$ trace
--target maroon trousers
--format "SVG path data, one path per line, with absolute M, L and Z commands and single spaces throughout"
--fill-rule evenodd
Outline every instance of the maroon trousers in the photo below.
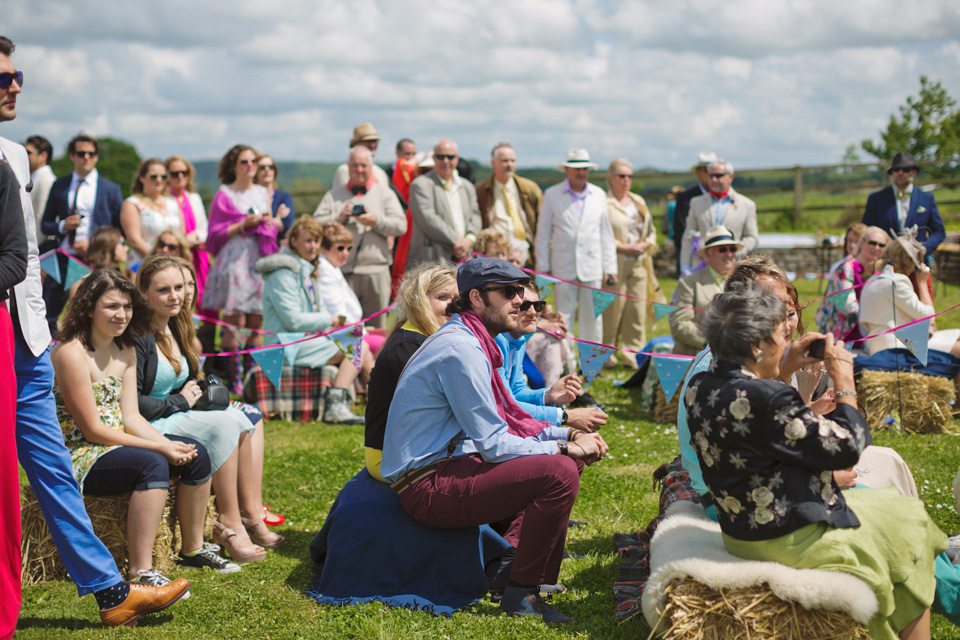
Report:
M 16 626 L 21 604 L 21 552 L 20 492 L 16 438 L 16 423 L 15 414 L 17 394 L 17 385 L 14 367 L 14 336 L 12 322 L 5 301 L 0 301 L 0 595 L 0 639 L 12 638 Z
M 499 463 L 488 463 L 475 455 L 442 461 L 436 472 L 411 485 L 399 494 L 403 506 L 414 519 L 428 526 L 443 528 L 473 526 L 516 518 L 506 538 L 517 550 L 510 577 L 518 583 L 530 585 L 555 584 L 558 580 L 569 517 L 579 489 L 579 477 L 583 463 L 561 455 L 545 455 L 525 456 Z

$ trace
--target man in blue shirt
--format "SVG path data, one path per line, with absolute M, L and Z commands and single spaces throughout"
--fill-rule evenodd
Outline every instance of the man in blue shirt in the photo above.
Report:
M 570 618 L 552 609 L 540 598 L 539 585 L 557 583 L 569 516 L 579 489 L 579 474 L 584 465 L 603 457 L 609 448 L 600 436 L 549 425 L 533 419 L 513 403 L 495 371 L 502 360 L 492 336 L 518 328 L 519 309 L 529 277 L 513 264 L 493 258 L 477 258 L 459 266 L 457 280 L 461 298 L 451 306 L 452 318 L 413 355 L 400 378 L 388 417 L 381 468 L 384 479 L 396 490 L 406 511 L 417 521 L 433 527 L 462 527 L 506 520 L 514 520 L 505 538 L 517 549 L 510 576 L 500 607 L 511 614 L 539 616 L 548 622 L 570 622 Z
M 546 421 L 558 426 L 565 425 L 591 433 L 606 423 L 607 415 L 598 408 L 591 407 L 564 409 L 557 405 L 573 402 L 582 391 L 580 376 L 572 374 L 563 377 L 548 389 L 531 389 L 528 385 L 522 368 L 526 352 L 526 343 L 537 330 L 540 316 L 547 303 L 539 299 L 539 289 L 535 283 L 529 282 L 524 285 L 525 291 L 519 314 L 519 327 L 512 331 L 499 334 L 495 339 L 503 357 L 503 364 L 498 370 L 505 384 L 521 408 L 536 419 Z

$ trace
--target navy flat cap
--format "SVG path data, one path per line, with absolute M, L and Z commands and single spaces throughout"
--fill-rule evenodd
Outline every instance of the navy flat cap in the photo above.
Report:
M 529 275 L 511 263 L 501 259 L 485 257 L 478 257 L 463 263 L 457 269 L 457 285 L 461 294 L 489 283 L 497 283 L 506 284 L 515 283 L 526 284 L 531 280 Z

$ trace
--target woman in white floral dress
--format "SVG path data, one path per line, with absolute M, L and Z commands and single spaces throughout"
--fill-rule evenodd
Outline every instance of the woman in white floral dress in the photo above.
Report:
M 123 233 L 130 248 L 128 263 L 133 266 L 151 253 L 158 238 L 165 230 L 171 229 L 179 231 L 183 228 L 180 211 L 176 201 L 167 194 L 168 173 L 162 160 L 153 157 L 142 162 L 131 188 L 132 195 L 126 199 L 120 213 L 120 222 Z
M 726 292 L 716 297 L 697 322 L 715 357 L 709 369 L 693 376 L 684 397 L 692 440 L 706 484 L 717 509 L 725 546 L 731 554 L 747 559 L 777 562 L 798 568 L 812 568 L 849 573 L 865 581 L 877 594 L 879 609 L 867 626 L 872 639 L 929 638 L 929 607 L 935 595 L 934 557 L 948 547 L 946 537 L 930 519 L 919 500 L 902 496 L 894 489 L 862 489 L 842 494 L 832 471 L 853 467 L 872 437 L 857 407 L 851 355 L 829 333 L 826 337 L 824 365 L 835 384 L 836 410 L 821 417 L 806 406 L 797 390 L 778 379 L 781 358 L 786 347 L 786 306 L 772 291 L 732 283 Z

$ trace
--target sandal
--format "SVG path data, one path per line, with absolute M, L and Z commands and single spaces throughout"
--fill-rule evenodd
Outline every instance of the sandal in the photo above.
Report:
M 285 540 L 282 535 L 269 531 L 262 518 L 256 518 L 252 519 L 242 518 L 243 524 L 252 541 L 256 544 L 269 549 L 278 549 L 283 545 Z
M 256 562 L 264 560 L 266 556 L 266 552 L 263 548 L 252 543 L 250 538 L 240 539 L 237 533 L 232 529 L 225 527 L 220 521 L 214 521 L 213 540 L 228 552 L 232 560 L 238 563 L 245 563 Z M 251 548 L 255 550 L 252 552 L 240 550 L 241 548 Z
M 285 521 L 285 516 L 281 514 L 272 513 L 269 506 L 263 506 L 263 521 L 268 526 L 277 526 L 282 525 Z

